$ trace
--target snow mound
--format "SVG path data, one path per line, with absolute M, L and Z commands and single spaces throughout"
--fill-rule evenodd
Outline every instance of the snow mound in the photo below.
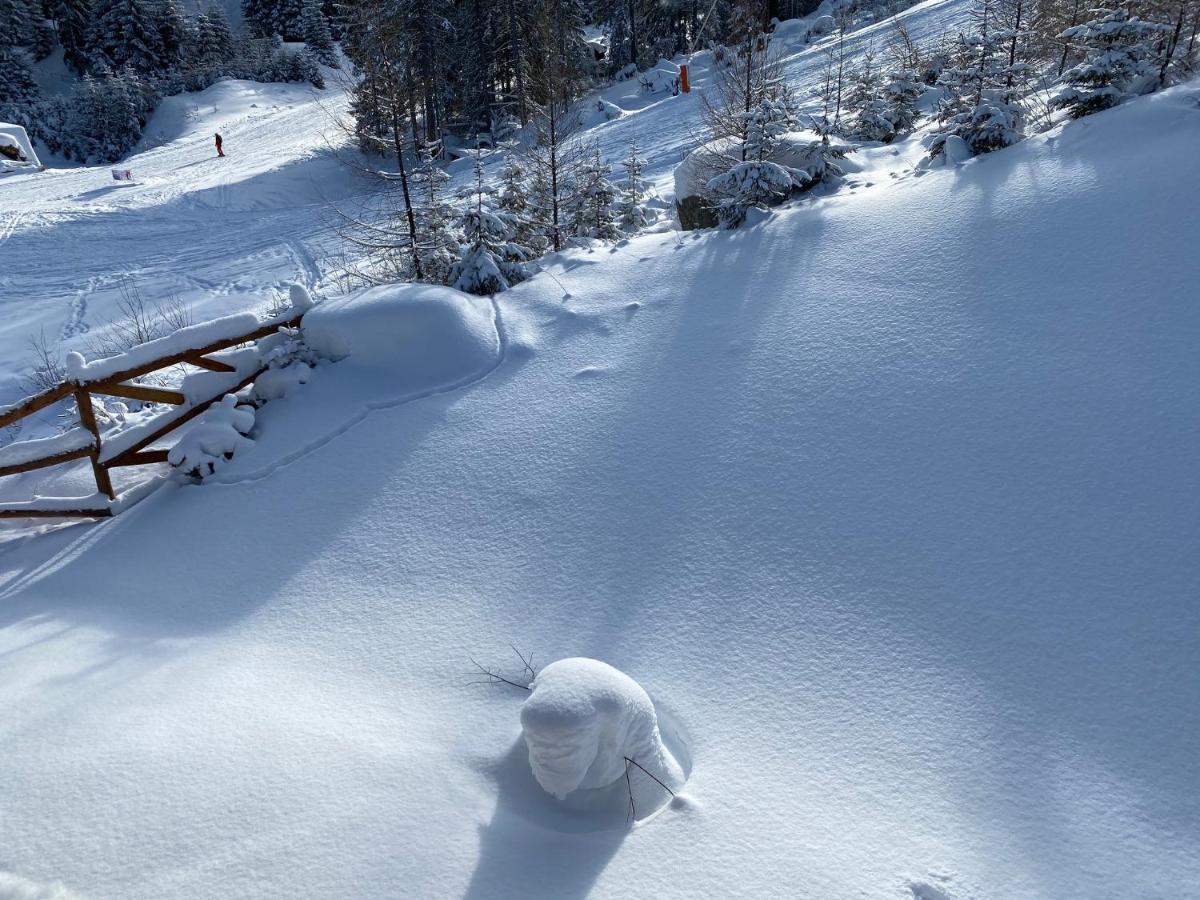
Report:
M 17 170 L 34 168 L 39 169 L 43 168 L 24 127 L 14 124 L 0 122 L 0 148 L 6 148 L 0 151 L 0 174 Z
M 522 730 L 534 776 L 543 789 L 561 799 L 575 791 L 602 788 L 625 778 L 629 759 L 673 790 L 683 785 L 683 771 L 663 742 L 653 702 L 645 690 L 631 678 L 606 663 L 586 658 L 567 658 L 548 665 L 533 679 L 530 696 L 521 708 Z
M 77 896 L 58 883 L 40 883 L 6 872 L 0 871 L 0 900 L 80 900 Z
M 168 455 L 168 461 L 171 466 L 191 477 L 203 478 L 212 474 L 238 452 L 253 445 L 253 441 L 245 436 L 254 427 L 255 415 L 249 407 L 239 407 L 236 395 L 227 394 L 221 401 L 208 409 L 196 423 L 186 429 Z
M 474 297 L 446 287 L 419 285 L 388 285 L 371 288 L 319 304 L 306 314 L 302 324 L 305 342 L 320 356 L 335 360 L 346 359 L 340 367 L 372 371 L 385 380 L 389 392 L 453 384 L 492 368 L 500 358 L 501 346 L 492 303 L 485 297 Z

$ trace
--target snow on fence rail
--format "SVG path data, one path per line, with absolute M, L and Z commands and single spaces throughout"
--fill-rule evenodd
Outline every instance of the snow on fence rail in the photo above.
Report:
M 200 414 L 226 395 L 248 386 L 269 368 L 256 353 L 234 351 L 213 359 L 212 354 L 259 340 L 283 329 L 298 326 L 307 306 L 295 302 L 290 312 L 263 322 L 252 314 L 240 314 L 191 326 L 109 358 L 87 362 L 76 352 L 67 357 L 68 380 L 0 411 L 0 429 L 70 397 L 75 398 L 80 425 L 56 437 L 16 442 L 0 449 L 0 477 L 89 458 L 98 492 L 92 498 L 48 499 L 0 505 L 0 519 L 28 517 L 107 517 L 113 514 L 112 501 L 116 500 L 109 469 L 167 462 L 167 449 L 146 449 Z M 92 404 L 93 393 L 178 407 L 106 440 L 99 429 Z M 186 376 L 177 390 L 136 383 L 131 380 L 184 363 L 202 371 Z

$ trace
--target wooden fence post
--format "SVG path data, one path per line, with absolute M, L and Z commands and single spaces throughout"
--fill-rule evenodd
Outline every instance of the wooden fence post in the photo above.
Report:
M 97 489 L 106 495 L 111 500 L 115 499 L 115 495 L 108 470 L 99 460 L 101 445 L 100 434 L 92 405 L 91 397 L 88 391 L 81 387 L 77 387 L 74 392 L 78 408 L 80 421 L 83 427 L 90 431 L 95 440 L 95 445 L 91 453 L 90 457 Z

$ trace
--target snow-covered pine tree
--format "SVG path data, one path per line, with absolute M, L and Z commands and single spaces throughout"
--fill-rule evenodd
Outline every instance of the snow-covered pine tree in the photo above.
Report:
M 1013 81 L 1013 70 L 1007 65 L 1006 53 L 1014 31 L 997 26 L 998 0 L 979 0 L 972 13 L 974 26 L 971 32 L 960 35 L 957 64 L 944 69 L 937 82 L 946 92 L 939 109 L 939 117 L 948 127 L 933 138 L 928 149 L 931 157 L 983 154 L 1005 147 L 1021 140 L 1024 121 L 1024 110 L 1020 100 L 1020 91 Z M 950 152 L 952 146 L 962 150 Z
M 54 21 L 58 40 L 64 51 L 64 62 L 73 72 L 80 74 L 85 71 L 89 63 L 89 29 L 92 13 L 92 0 L 49 0 L 48 11 Z
M 169 68 L 177 66 L 183 59 L 187 40 L 188 24 L 180 8 L 178 0 L 158 0 L 156 16 L 163 65 Z
M 273 34 L 277 34 L 289 41 L 298 41 L 303 39 L 302 17 L 303 5 L 303 0 L 276 0 L 272 5 L 270 22 Z
M 1059 37 L 1079 49 L 1085 60 L 1062 74 L 1062 86 L 1050 101 L 1052 107 L 1068 109 L 1072 117 L 1077 118 L 1115 106 L 1125 98 L 1152 90 L 1159 84 L 1161 39 L 1173 29 L 1164 23 L 1143 21 L 1133 14 L 1134 0 L 1124 0 L 1114 8 L 1097 10 L 1095 18 L 1063 31 Z
M 33 77 L 23 53 L 15 48 L 0 44 L 0 119 L 12 118 L 18 121 L 25 120 L 25 116 L 40 96 L 40 91 Z
M 488 194 L 483 177 L 482 155 L 476 151 L 474 163 L 475 183 L 472 198 L 462 216 L 461 227 L 466 243 L 463 255 L 450 271 L 449 279 L 453 287 L 468 293 L 483 295 L 499 293 L 527 278 L 529 274 L 524 264 L 531 256 L 528 249 L 514 243 L 511 225 L 504 216 L 484 207 L 484 198 Z
M 329 23 L 323 10 L 321 0 L 303 0 L 300 24 L 306 48 L 321 64 L 336 68 L 338 64 L 334 48 L 334 43 Z
M 427 145 L 418 150 L 418 160 L 413 171 L 412 178 L 419 205 L 416 210 L 418 233 L 418 254 L 425 280 L 431 283 L 449 284 L 450 271 L 462 253 L 462 242 L 455 226 L 453 208 L 445 201 L 444 186 L 451 178 L 436 162 L 433 147 Z
M 188 55 L 191 63 L 202 68 L 220 70 L 230 61 L 234 54 L 236 45 L 234 34 L 224 10 L 218 6 L 213 6 L 200 15 L 195 21 L 191 51 Z
M 616 223 L 616 212 L 614 207 L 618 194 L 617 189 L 610 179 L 611 168 L 603 159 L 598 148 L 594 147 L 583 155 L 575 173 L 573 193 L 571 199 L 571 230 L 574 235 L 599 240 L 617 240 L 623 236 Z
M 274 26 L 273 21 L 274 0 L 242 0 L 243 19 L 248 33 L 253 37 L 267 37 L 272 35 Z
M 0 47 L 26 47 L 33 43 L 35 21 L 32 5 L 25 0 L 0 0 Z M 0 73 L 1 79 L 4 73 Z
M 650 220 L 645 204 L 649 183 L 643 176 L 645 161 L 638 155 L 639 149 L 636 142 L 631 142 L 629 150 L 629 154 L 622 163 L 625 174 L 625 183 L 617 206 L 619 227 L 629 234 L 648 226 Z
M 97 0 L 90 40 L 93 53 L 94 65 L 107 67 L 114 71 L 127 67 L 139 73 L 154 73 L 164 68 L 164 53 L 154 8 L 149 0 Z
M 518 153 L 515 143 L 505 146 L 505 157 L 499 171 L 500 186 L 498 196 L 498 208 L 508 219 L 514 230 L 514 239 L 518 244 L 529 247 L 534 254 L 544 252 L 549 243 L 540 231 L 533 215 L 530 180 L 524 158 Z

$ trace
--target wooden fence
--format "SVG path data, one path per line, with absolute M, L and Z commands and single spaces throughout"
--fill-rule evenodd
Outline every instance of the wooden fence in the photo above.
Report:
M 98 494 L 108 498 L 102 505 L 73 505 L 62 502 L 0 504 L 0 518 L 49 517 L 103 518 L 113 515 L 112 501 L 116 499 L 109 471 L 114 468 L 167 462 L 168 450 L 146 449 L 209 408 L 214 402 L 251 384 L 269 367 L 258 362 L 247 372 L 225 360 L 209 358 L 211 354 L 252 342 L 284 329 L 298 326 L 303 313 L 295 311 L 285 317 L 276 317 L 244 333 L 223 336 L 187 350 L 174 348 L 149 360 L 131 351 L 115 361 L 129 361 L 126 367 L 113 370 L 111 364 L 102 373 L 89 378 L 86 365 L 80 376 L 23 400 L 0 413 L 0 428 L 6 427 L 49 406 L 73 397 L 78 410 L 79 427 L 55 438 L 14 443 L 0 449 L 10 462 L 0 465 L 0 477 L 89 458 Z M 95 394 L 177 406 L 129 432 L 120 432 L 106 440 L 99 428 L 91 402 Z M 182 391 L 136 383 L 131 380 L 181 364 L 231 377 L 210 396 L 189 399 Z M 141 348 L 153 349 L 154 342 Z

